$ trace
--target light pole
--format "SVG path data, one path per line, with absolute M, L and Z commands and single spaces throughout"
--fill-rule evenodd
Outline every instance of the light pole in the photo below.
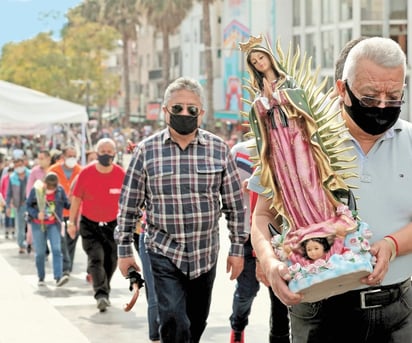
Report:
M 78 80 L 70 80 L 70 83 L 77 85 L 84 85 L 86 86 L 85 91 L 85 106 L 87 115 L 87 119 L 90 120 L 90 115 L 89 111 L 90 103 L 90 88 L 91 80 L 87 79 L 87 80 L 76 79 Z M 88 133 L 86 129 L 86 123 L 82 123 L 81 126 L 81 131 L 82 129 L 81 136 L 81 164 L 84 165 L 86 164 L 86 158 L 85 154 L 87 141 L 91 142 L 90 137 L 87 137 L 88 139 L 85 138 Z

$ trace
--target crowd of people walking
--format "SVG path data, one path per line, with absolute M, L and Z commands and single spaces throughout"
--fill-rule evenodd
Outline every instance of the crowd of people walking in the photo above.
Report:
M 356 182 L 359 207 L 354 215 L 366 218 L 376 232 L 369 249 L 374 261 L 374 270 L 361 280 L 361 288 L 314 302 L 307 302 L 302 294 L 293 292 L 287 287 L 291 277 L 287 264 L 274 251 L 272 244 L 273 233 L 291 230 L 290 211 L 304 221 L 326 211 L 328 202 L 338 201 L 325 196 L 324 207 L 313 200 L 327 188 L 318 182 L 328 163 L 318 164 L 322 142 L 311 130 L 315 125 L 303 92 L 274 57 L 269 47 L 261 47 L 259 38 L 254 37 L 242 46 L 255 95 L 250 112 L 250 122 L 255 138 L 241 145 L 226 142 L 220 137 L 201 128 L 205 111 L 205 96 L 200 82 L 188 77 L 179 77 L 166 88 L 162 107 L 167 127 L 133 144 L 131 162 L 124 168 L 116 163 L 118 142 L 106 136 L 98 140 L 86 166 L 81 166 L 76 148 L 68 145 L 56 156 L 46 149 L 35 152 L 36 165 L 30 165 L 23 149 L 12 149 L 8 160 L 0 158 L 0 200 L 5 238 L 16 240 L 16 255 L 34 253 L 39 288 L 46 283 L 45 258 L 51 252 L 55 285 L 61 287 L 70 281 L 79 236 L 88 260 L 86 271 L 98 312 L 106 312 L 110 306 L 111 280 L 117 267 L 126 278 L 131 270 L 143 271 L 147 289 L 149 341 L 166 343 L 200 343 L 209 316 L 220 248 L 220 217 L 225 216 L 229 250 L 226 257 L 226 271 L 230 280 L 235 280 L 232 304 L 232 313 L 228 313 L 228 342 L 243 343 L 253 301 L 262 283 L 268 288 L 270 297 L 268 325 L 268 342 L 407 342 L 412 340 L 411 237 L 412 199 L 411 195 L 412 125 L 399 118 L 403 101 L 406 61 L 404 53 L 393 40 L 377 37 L 358 40 L 345 51 L 340 65 L 342 72 L 336 81 L 339 112 L 337 127 L 345 126 L 346 142 L 356 153 L 355 169 L 361 176 Z M 344 317 L 343 323 L 335 318 L 337 311 Z M 141 258 L 135 260 L 135 249 Z M 261 163 L 255 168 L 256 157 Z M 326 180 L 335 180 L 336 174 Z

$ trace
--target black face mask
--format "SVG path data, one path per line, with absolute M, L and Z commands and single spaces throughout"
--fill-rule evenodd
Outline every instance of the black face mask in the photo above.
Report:
M 110 166 L 114 158 L 114 156 L 107 154 L 101 154 L 103 155 L 98 154 L 97 157 L 98 162 L 103 166 L 108 167 L 106 166 Z
M 186 135 L 190 134 L 195 131 L 198 127 L 197 121 L 198 117 L 198 115 L 194 116 L 190 115 L 186 115 L 174 114 L 170 113 L 170 127 L 171 127 L 177 132 L 182 135 Z
M 401 107 L 386 107 L 382 108 L 378 107 L 367 107 L 361 106 L 360 101 L 352 92 L 346 82 L 345 86 L 352 104 L 351 106 L 344 105 L 345 110 L 355 123 L 365 132 L 372 135 L 378 135 L 383 133 L 392 127 L 398 119 L 401 111 Z

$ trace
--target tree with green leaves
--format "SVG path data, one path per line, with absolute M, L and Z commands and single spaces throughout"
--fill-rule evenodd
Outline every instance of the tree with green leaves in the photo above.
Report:
M 163 82 L 162 89 L 165 90 L 170 81 L 170 48 L 169 39 L 171 34 L 175 33 L 178 28 L 180 27 L 181 23 L 193 6 L 192 0 L 176 0 L 172 1 L 156 0 L 142 0 L 143 5 L 146 10 L 148 21 L 156 30 L 162 34 L 163 49 L 162 62 L 162 76 Z
M 130 72 L 129 49 L 130 43 L 137 40 L 136 30 L 136 26 L 139 25 L 139 20 L 142 10 L 140 0 L 84 0 L 84 2 L 78 6 L 79 13 L 87 19 L 96 22 L 113 27 L 120 33 L 122 41 L 123 76 L 125 96 L 125 101 L 124 105 L 125 111 L 122 123 L 125 127 L 130 125 L 130 83 L 129 76 Z
M 103 63 L 107 57 L 107 52 L 113 49 L 113 44 L 118 36 L 117 31 L 109 27 L 105 27 L 95 23 L 87 23 L 69 15 L 69 23 L 63 31 L 62 41 L 54 41 L 50 33 L 40 33 L 34 38 L 17 43 L 9 43 L 4 46 L 0 60 L 0 79 L 14 83 L 43 92 L 47 94 L 80 104 L 85 104 L 87 100 L 92 104 L 102 109 L 109 98 L 115 94 L 119 87 L 119 79 L 113 75 L 108 75 Z M 80 79 L 83 83 L 79 84 Z

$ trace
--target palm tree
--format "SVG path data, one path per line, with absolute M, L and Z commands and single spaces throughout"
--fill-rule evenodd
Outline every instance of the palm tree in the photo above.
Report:
M 162 33 L 163 48 L 162 69 L 163 89 L 164 91 L 170 81 L 170 49 L 169 38 L 180 26 L 182 21 L 187 15 L 193 5 L 192 0 L 175 0 L 171 1 L 159 0 L 142 0 L 143 4 L 147 11 L 148 22 L 158 31 Z
M 124 115 L 122 119 L 122 123 L 124 127 L 129 126 L 130 122 L 130 103 L 129 58 L 129 50 L 130 42 L 137 40 L 136 27 L 139 23 L 139 18 L 141 14 L 141 1 L 137 0 L 85 0 L 80 6 L 82 15 L 89 20 L 98 22 L 113 27 L 121 34 L 122 42 L 123 73 L 124 87 L 125 92 Z

